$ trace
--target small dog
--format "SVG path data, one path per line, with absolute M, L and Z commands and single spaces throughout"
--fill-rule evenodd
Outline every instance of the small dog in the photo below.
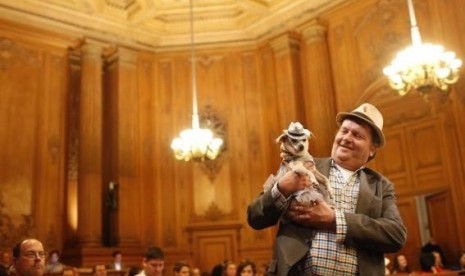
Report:
M 281 166 L 273 179 L 276 180 L 280 179 L 287 171 L 291 170 L 300 175 L 304 174 L 309 176 L 312 184 L 303 190 L 297 192 L 293 195 L 298 202 L 306 204 L 312 204 L 316 201 L 320 201 L 324 200 L 331 205 L 332 193 L 329 183 L 329 179 L 316 169 L 313 158 L 308 151 L 308 139 L 313 135 L 309 130 L 304 128 L 300 122 L 291 122 L 287 130 L 283 130 L 283 133 L 276 139 L 276 143 L 280 143 L 280 155 L 282 159 Z M 264 187 L 264 191 L 270 190 L 276 181 L 270 181 L 266 180 Z

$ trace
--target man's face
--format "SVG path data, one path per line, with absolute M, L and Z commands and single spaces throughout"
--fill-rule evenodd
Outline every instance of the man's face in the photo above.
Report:
M 355 171 L 364 165 L 368 160 L 370 154 L 374 154 L 376 149 L 373 143 L 371 128 L 367 125 L 359 124 L 346 118 L 341 125 L 333 143 L 332 153 L 332 157 L 338 165 L 348 170 Z
M 146 276 L 160 276 L 163 274 L 164 264 L 164 260 L 156 259 L 146 260 L 144 257 L 143 265 Z
M 1 263 L 7 265 L 7 266 L 11 264 L 11 256 L 9 252 L 2 252 L 1 259 Z
M 122 254 L 118 254 L 120 253 L 116 254 L 114 258 L 116 260 L 114 261 L 118 263 L 122 261 Z
M 226 267 L 225 275 L 228 276 L 232 276 L 236 274 L 236 271 L 237 269 L 235 264 L 228 264 Z
M 14 265 L 16 272 L 17 276 L 41 276 L 44 272 L 45 259 L 46 255 L 42 243 L 36 240 L 32 239 L 31 240 L 27 240 L 22 243 L 20 249 L 20 253 L 19 257 L 14 259 Z
M 175 272 L 175 275 L 178 276 L 188 276 L 190 275 L 190 271 L 189 267 L 185 266 L 183 266 L 179 272 Z

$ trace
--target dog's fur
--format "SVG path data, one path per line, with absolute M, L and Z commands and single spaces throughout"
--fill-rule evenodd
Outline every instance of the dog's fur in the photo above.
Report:
M 312 184 L 303 190 L 299 191 L 294 194 L 296 200 L 301 203 L 310 204 L 314 202 L 323 200 L 331 204 L 332 192 L 330 187 L 328 178 L 316 169 L 313 158 L 308 151 L 308 139 L 313 135 L 309 131 L 310 135 L 306 136 L 301 139 L 294 139 L 288 135 L 287 131 L 283 131 L 283 133 L 276 139 L 276 143 L 280 143 L 280 155 L 282 159 L 281 165 L 274 179 L 279 180 L 287 171 L 291 170 L 298 174 L 304 174 L 309 176 Z M 271 189 L 274 181 L 266 181 L 264 188 L 265 191 Z

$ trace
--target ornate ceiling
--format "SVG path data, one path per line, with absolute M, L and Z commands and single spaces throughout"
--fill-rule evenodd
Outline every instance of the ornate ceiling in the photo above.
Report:
M 169 47 L 185 45 L 190 43 L 189 6 L 189 0 L 0 0 L 0 18 L 23 24 L 29 24 L 51 30 L 108 42 L 116 42 L 123 45 L 154 50 Z M 292 28 L 327 9 L 348 0 L 194 0 L 194 27 L 196 44 L 215 43 L 242 43 L 252 42 Z

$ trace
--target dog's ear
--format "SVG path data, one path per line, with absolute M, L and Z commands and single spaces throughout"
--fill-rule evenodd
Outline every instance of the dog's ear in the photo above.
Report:
M 275 142 L 278 143 L 282 141 L 282 139 L 283 141 L 285 137 L 286 137 L 288 136 L 284 133 L 282 134 L 277 138 L 276 138 Z

